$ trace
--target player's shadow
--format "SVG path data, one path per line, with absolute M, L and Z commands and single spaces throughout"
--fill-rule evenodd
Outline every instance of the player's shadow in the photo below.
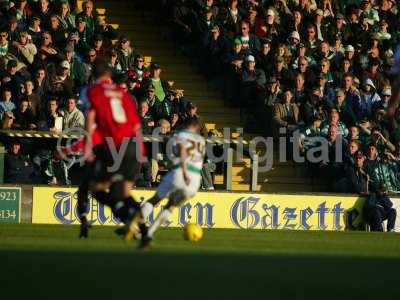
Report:
M 101 252 L 88 250 L 74 252 L 59 250 L 53 252 L 28 249 L 22 251 L 0 250 L 1 265 L 0 282 L 3 289 L 2 295 L 8 300 L 8 294 L 18 298 L 29 297 L 49 299 L 57 294 L 57 299 L 70 299 L 71 295 L 79 295 L 79 299 L 87 298 L 116 299 L 123 297 L 131 297 L 137 299 L 296 299 L 319 298 L 322 294 L 324 299 L 371 299 L 376 297 L 396 300 L 399 291 L 398 286 L 397 271 L 400 267 L 400 259 L 396 258 L 293 255 L 264 254 L 260 255 L 247 254 L 187 252 L 176 253 L 166 252 L 152 252 L 128 251 Z M 376 277 L 378 270 L 385 270 L 384 279 L 377 280 L 371 285 L 368 279 Z

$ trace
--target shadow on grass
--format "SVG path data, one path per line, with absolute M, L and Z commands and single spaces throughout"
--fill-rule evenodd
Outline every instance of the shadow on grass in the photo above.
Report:
M 400 267 L 400 259 L 321 256 L 266 256 L 223 254 L 218 255 L 204 254 L 181 254 L 150 252 L 114 253 L 84 252 L 0 251 L 1 264 L 0 273 L 0 283 L 3 299 L 13 296 L 17 298 L 29 296 L 35 299 L 81 299 L 88 297 L 98 299 L 116 299 L 120 297 L 142 299 L 264 299 L 272 297 L 272 299 L 371 299 L 375 297 L 393 299 L 397 298 L 399 291 L 397 274 Z

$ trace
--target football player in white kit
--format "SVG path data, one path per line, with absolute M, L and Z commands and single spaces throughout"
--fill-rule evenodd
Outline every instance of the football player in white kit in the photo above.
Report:
M 154 196 L 142 204 L 141 210 L 143 219 L 141 226 L 142 240 L 141 247 L 149 246 L 152 240 L 154 233 L 160 225 L 169 219 L 173 209 L 194 196 L 200 187 L 201 181 L 201 173 L 205 152 L 205 139 L 199 134 L 200 128 L 199 122 L 195 119 L 189 119 L 185 125 L 185 129 L 179 132 L 172 137 L 172 152 L 171 158 L 173 165 L 170 171 L 163 178 Z M 152 212 L 154 207 L 163 199 L 168 197 L 168 202 L 164 209 L 159 213 L 154 222 L 148 229 L 145 227 L 144 222 Z

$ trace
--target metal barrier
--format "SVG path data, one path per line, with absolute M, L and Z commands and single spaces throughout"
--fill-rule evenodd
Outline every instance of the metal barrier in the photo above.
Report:
M 0 148 L 0 183 L 3 183 L 4 181 L 4 157 L 6 153 L 5 147 L 1 145 Z
M 13 138 L 48 138 L 55 139 L 53 138 L 60 139 L 58 138 L 65 139 L 77 139 L 84 136 L 82 135 L 72 134 L 66 133 L 60 132 L 62 133 L 58 133 L 47 131 L 40 131 L 18 130 L 6 130 L 2 129 L 4 130 L 0 130 L 0 136 L 5 136 Z M 206 139 L 206 143 L 221 144 L 233 144 L 231 145 L 240 144 L 249 145 L 250 142 L 245 140 L 228 139 L 223 137 L 210 137 Z M 146 142 L 150 142 L 155 141 L 159 142 L 163 140 L 163 136 L 144 135 L 142 139 Z
M 254 155 L 250 155 L 251 159 L 251 181 L 250 190 L 253 191 L 257 191 L 258 177 L 258 155 L 256 154 L 252 154 Z
M 226 159 L 224 163 L 224 186 L 227 191 L 232 191 L 232 177 L 233 157 L 233 150 L 232 148 L 228 148 L 227 151 L 227 155 Z

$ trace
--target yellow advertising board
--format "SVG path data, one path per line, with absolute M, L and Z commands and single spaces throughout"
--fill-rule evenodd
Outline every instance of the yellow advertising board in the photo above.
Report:
M 363 200 L 357 197 L 314 195 L 289 195 L 211 192 L 199 192 L 195 197 L 174 211 L 172 218 L 166 226 L 173 227 L 180 227 L 189 222 L 196 223 L 204 227 L 213 228 L 271 229 L 314 230 L 345 230 L 345 211 L 355 207 L 359 207 Z M 34 187 L 33 195 L 32 223 L 51 224 L 79 224 L 76 208 L 77 200 L 76 188 L 44 187 Z M 116 225 L 120 222 L 114 217 L 109 209 L 95 201 L 91 201 L 88 217 L 94 225 Z M 131 192 L 135 198 L 142 201 L 151 197 L 155 191 L 135 190 Z M 156 216 L 163 207 L 165 202 L 158 206 L 148 220 L 151 224 Z

